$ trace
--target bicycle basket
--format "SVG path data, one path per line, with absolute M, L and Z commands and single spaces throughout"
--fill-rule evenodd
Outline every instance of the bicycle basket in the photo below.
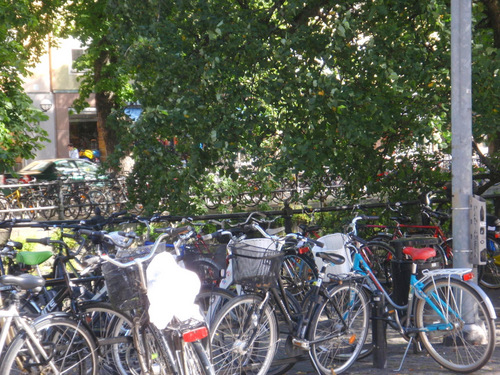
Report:
M 245 239 L 230 245 L 231 255 L 233 262 L 233 279 L 235 283 L 251 289 L 259 288 L 262 289 L 268 289 L 278 279 L 282 262 L 284 257 L 284 253 L 280 251 L 276 242 L 270 239 L 263 238 L 257 239 Z
M 0 246 L 4 246 L 8 241 L 10 238 L 12 227 L 8 227 L 6 228 L 0 228 Z
M 138 314 L 147 308 L 147 295 L 142 293 L 143 288 L 141 285 L 140 267 L 145 267 L 148 261 L 140 266 L 136 264 L 125 268 L 121 268 L 113 264 L 107 262 L 102 265 L 102 271 L 106 284 L 110 301 L 113 307 L 118 310 L 127 312 L 133 310 Z M 134 248 L 120 249 L 115 259 L 120 261 L 127 262 L 139 257 L 143 257 L 151 252 L 151 246 L 141 246 Z

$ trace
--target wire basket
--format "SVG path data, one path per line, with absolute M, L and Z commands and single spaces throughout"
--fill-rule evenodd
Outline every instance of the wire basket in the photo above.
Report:
M 270 239 L 264 238 L 258 239 L 246 239 L 230 245 L 231 255 L 233 262 L 233 279 L 236 284 L 241 284 L 244 288 L 255 289 L 267 289 L 276 283 L 279 276 L 281 267 L 284 257 L 284 253 L 278 250 L 278 244 Z
M 7 243 L 10 238 L 12 230 L 12 227 L 10 226 L 6 228 L 0 228 L 0 246 L 4 246 Z
M 102 265 L 102 271 L 106 284 L 110 301 L 113 307 L 120 311 L 129 312 L 133 311 L 137 316 L 148 307 L 148 302 L 146 292 L 146 285 L 141 285 L 141 274 L 142 270 L 138 267 L 146 267 L 148 262 L 139 265 L 135 264 L 125 268 L 121 268 L 113 264 L 107 262 Z M 117 253 L 115 259 L 125 263 L 139 257 L 143 257 L 150 253 L 152 246 L 140 246 L 135 248 L 120 249 Z M 157 248 L 157 253 L 161 250 Z

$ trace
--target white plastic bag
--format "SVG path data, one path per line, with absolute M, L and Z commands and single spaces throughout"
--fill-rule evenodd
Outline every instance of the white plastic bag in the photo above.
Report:
M 162 252 L 154 257 L 152 261 L 146 270 L 148 297 L 150 303 L 149 310 L 150 321 L 160 329 L 164 329 L 171 321 L 174 316 L 181 321 L 192 319 L 203 320 L 199 307 L 194 301 L 201 287 L 201 283 L 197 274 L 178 265 L 173 255 L 167 252 Z

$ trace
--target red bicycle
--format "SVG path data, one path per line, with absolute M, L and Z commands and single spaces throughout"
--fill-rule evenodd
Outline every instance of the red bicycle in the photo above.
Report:
M 443 267 L 451 267 L 453 259 L 453 242 L 451 237 L 448 237 L 442 227 L 444 223 L 451 219 L 449 214 L 434 210 L 427 204 L 421 206 L 422 214 L 424 218 L 428 219 L 429 224 L 413 224 L 411 218 L 403 215 L 393 216 L 389 218 L 395 222 L 395 226 L 379 224 L 364 224 L 364 228 L 370 228 L 378 230 L 377 234 L 370 238 L 370 241 L 378 241 L 389 242 L 398 239 L 403 238 L 428 236 L 438 238 L 438 245 L 436 249 L 437 255 L 436 260 L 441 263 Z M 400 204 L 396 203 L 396 209 L 390 207 L 391 210 L 399 212 Z M 378 216 L 370 217 L 375 220 L 379 218 Z

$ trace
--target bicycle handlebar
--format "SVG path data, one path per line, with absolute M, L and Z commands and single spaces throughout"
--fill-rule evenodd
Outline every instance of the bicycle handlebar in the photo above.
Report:
M 186 227 L 174 228 L 170 227 L 168 228 L 161 228 L 163 233 L 158 237 L 153 246 L 150 252 L 146 256 L 142 257 L 138 257 L 131 261 L 123 263 L 117 260 L 112 258 L 108 255 L 104 254 L 99 254 L 102 260 L 109 262 L 116 266 L 120 268 L 125 268 L 134 265 L 138 264 L 143 263 L 149 260 L 153 257 L 161 242 L 166 238 L 171 237 L 177 236 L 180 238 L 174 242 L 174 247 L 177 252 L 183 242 L 190 238 L 193 234 L 193 230 L 185 231 Z M 107 233 L 97 232 L 87 233 L 87 234 L 101 236 L 105 239 L 110 240 L 111 242 L 116 244 L 113 239 Z

